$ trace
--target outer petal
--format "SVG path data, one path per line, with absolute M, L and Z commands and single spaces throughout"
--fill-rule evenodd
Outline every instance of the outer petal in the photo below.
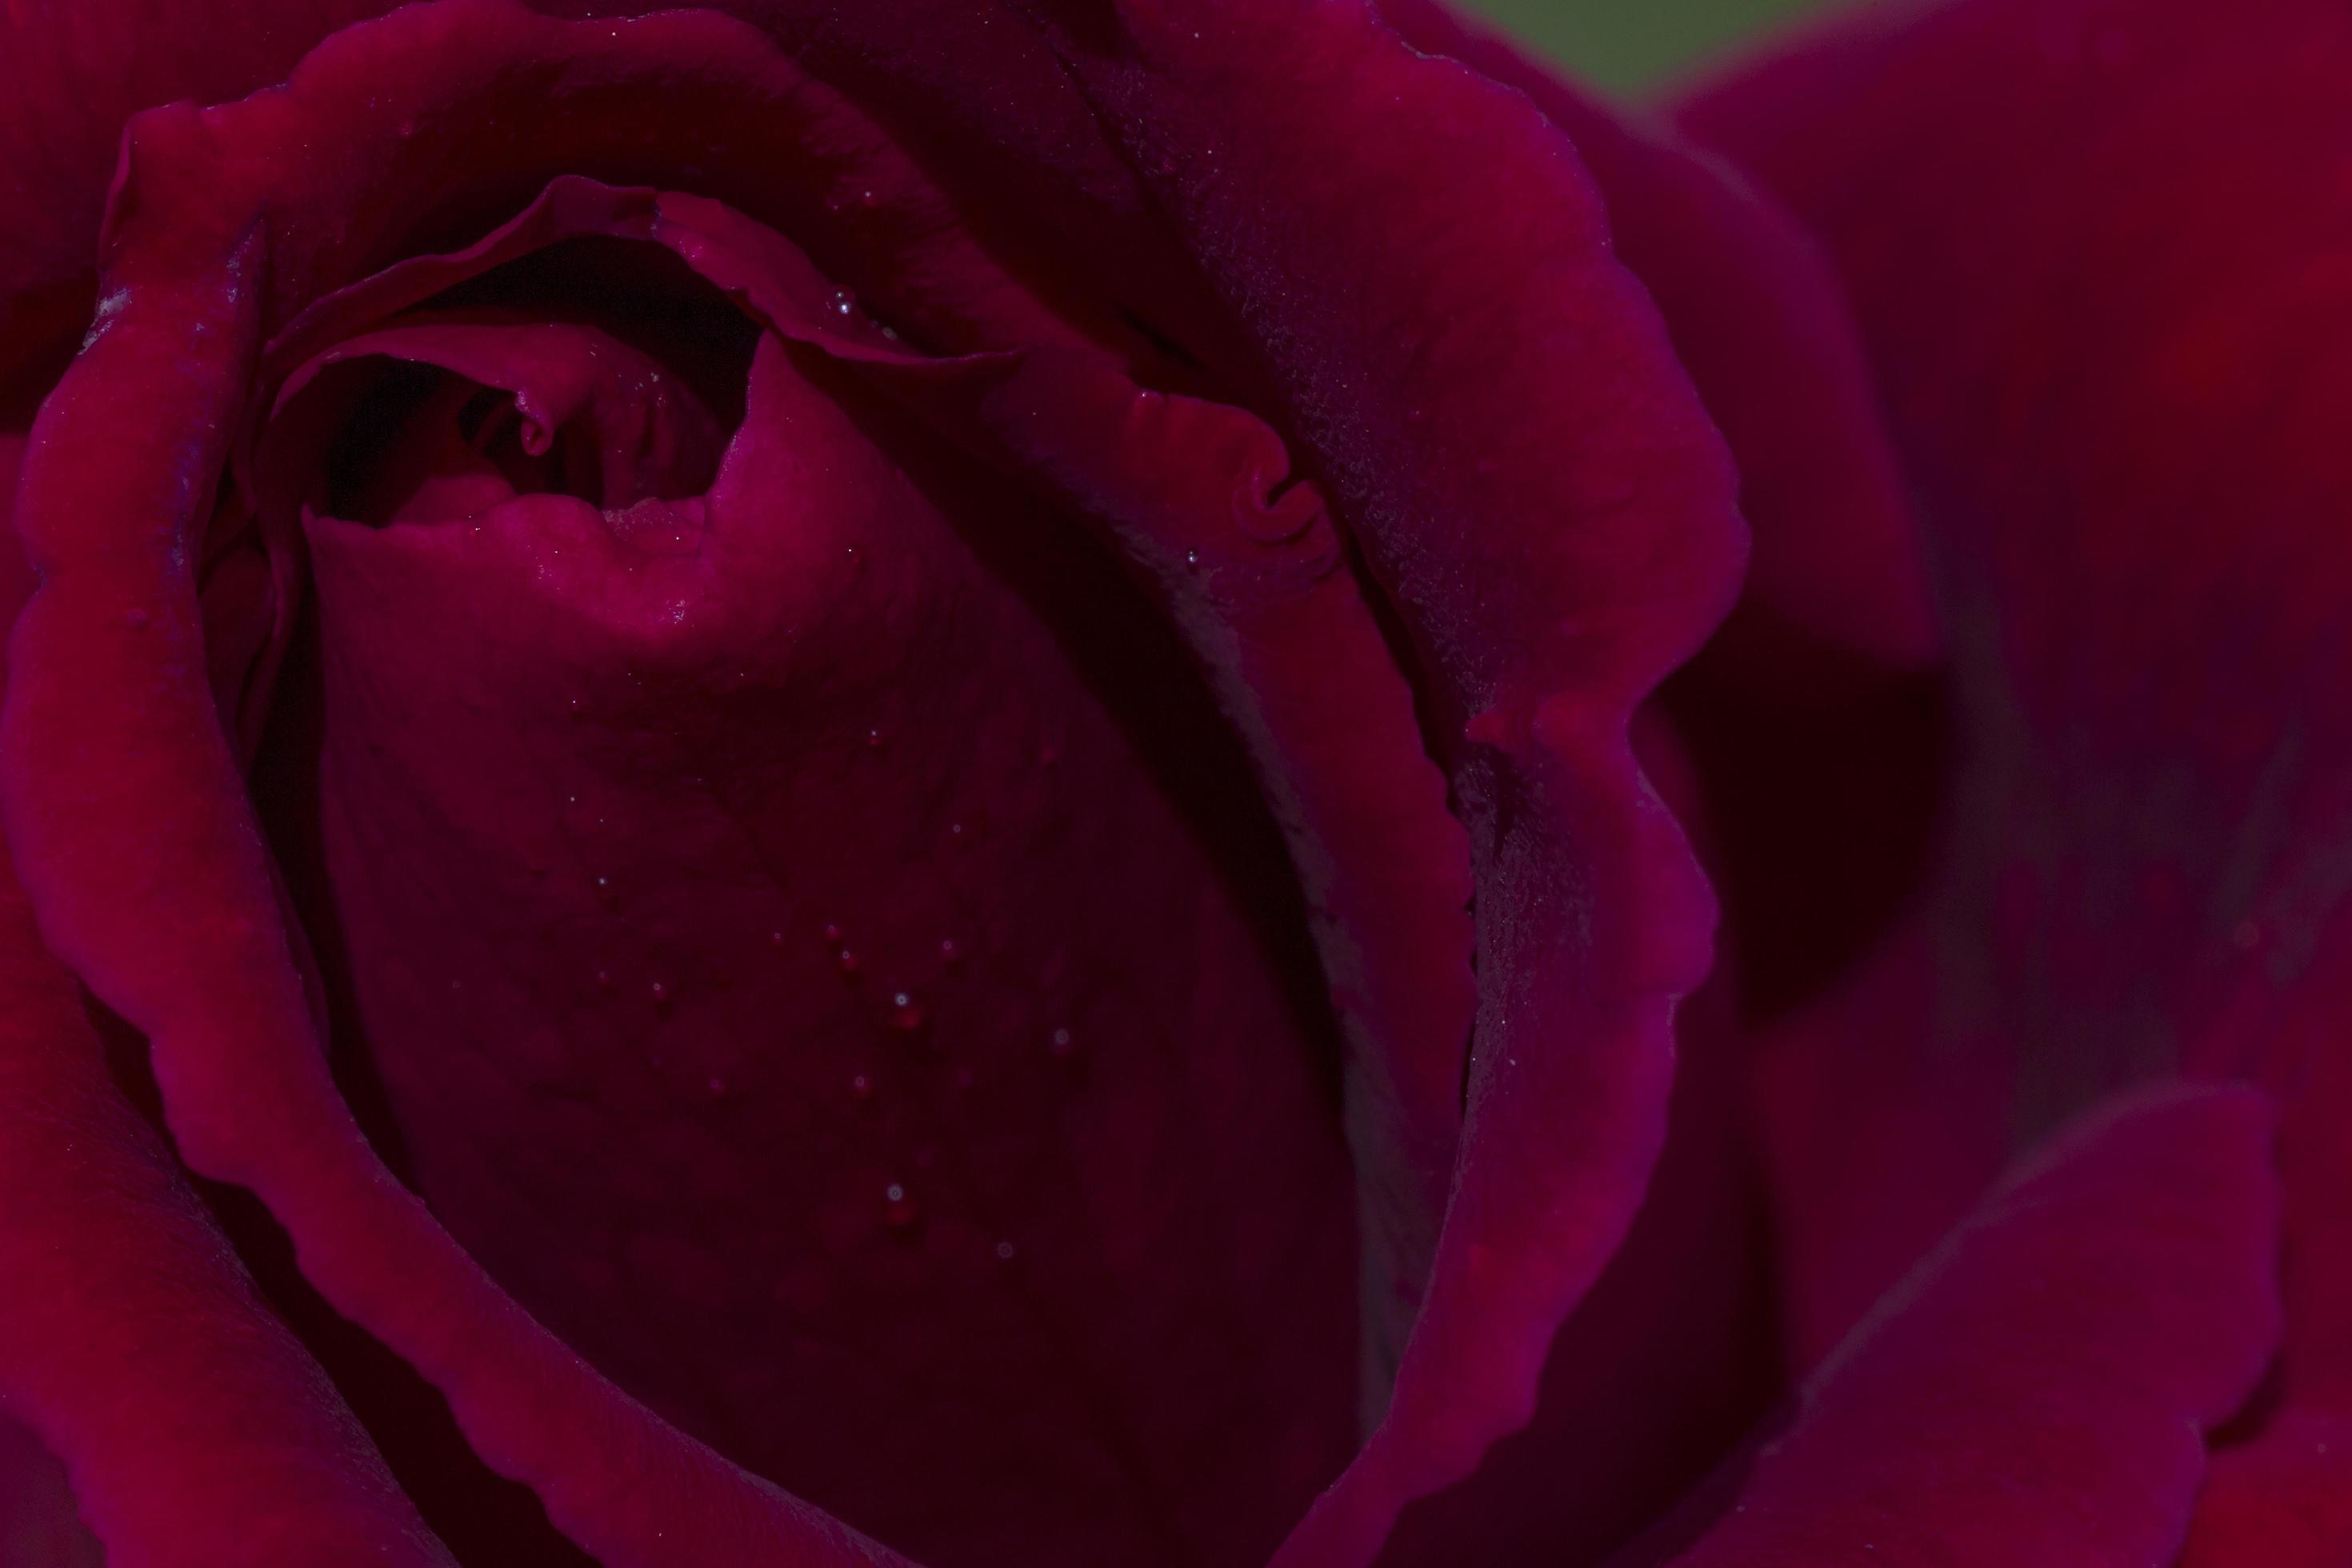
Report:
M 1818 1237 L 1816 1343 L 1918 1246 L 2021 1122 L 2038 1126 L 2105 1085 L 2158 1070 L 2252 1074 L 2285 1103 L 2290 1330 L 2278 1389 L 2222 1456 L 2191 1556 L 2215 1562 L 2341 1558 L 2352 1531 L 2328 1498 L 2342 1493 L 2344 1261 L 2340 1007 L 2331 973 L 2352 862 L 2352 699 L 2344 662 L 2352 474 L 2340 432 L 2352 395 L 2352 228 L 2341 195 L 2352 174 L 2352 129 L 2341 86 L 2352 60 L 2352 22 L 2338 5 L 2277 0 L 2222 12 L 2180 2 L 2031 4 L 1979 0 L 1910 15 L 1889 8 L 1706 89 L 1685 118 L 1763 179 L 1823 234 L 1850 285 L 1939 555 L 1972 735 L 1939 877 L 1923 920 L 1832 1016 L 1804 1020 L 1785 1089 L 1826 1140 L 1793 1139 L 1791 1225 Z M 1932 1203 L 1851 1183 L 1875 1157 L 1853 1139 L 1901 1129 L 1949 1152 Z M 1894 1034 L 1922 1042 L 1902 1059 L 1877 1050 Z
M 0 1302 L 0 1402 L 63 1459 L 83 1514 L 113 1563 L 304 1565 L 330 1560 L 425 1567 L 452 1561 L 418 1519 L 326 1377 L 265 1305 L 163 1145 L 118 1089 L 80 988 L 44 949 L 7 853 L 0 849 L 0 1277 L 12 1282 Z M 13 539 L 0 531 L 0 614 L 12 614 L 33 585 Z M 14 495 L 21 437 L 0 436 L 0 511 Z M 28 1435 L 8 1445 L 11 1472 L 19 1448 L 40 1451 Z M 30 1536 L 1 1543 L 30 1551 Z M 64 1551 L 69 1536 L 43 1537 Z
M 1777 1383 L 1761 1192 L 1749 1136 L 1745 1012 L 1782 1005 L 1853 954 L 1916 867 L 1919 797 L 1886 762 L 1903 731 L 1886 722 L 1937 647 L 1916 532 L 1853 324 L 1831 272 L 1791 219 L 1726 165 L 1657 128 L 1622 119 L 1426 0 L 1388 0 L 1381 10 L 1415 47 L 1460 60 L 1528 95 L 1573 141 L 1607 201 L 1616 255 L 1652 291 L 1683 363 L 1733 451 L 1756 547 L 1738 608 L 1697 659 L 1669 685 L 1661 706 L 1681 741 L 1698 747 L 1704 795 L 1668 798 L 1707 819 L 1701 857 L 1729 897 L 1727 963 L 1709 987 L 1714 1005 L 1685 1011 L 1674 1122 L 1648 1204 L 1601 1286 L 1555 1339 L 1536 1421 L 1496 1449 L 1473 1480 L 1410 1512 L 1390 1561 L 1601 1552 L 1640 1526 L 1755 1420 Z
M 2022 1568 L 2125 1568 L 2167 1561 L 2178 1551 L 2205 1467 L 2199 1429 L 2215 1426 L 2252 1389 L 2276 1340 L 2278 1195 L 2270 1147 L 2274 1113 L 2261 1095 L 2229 1090 L 2184 1092 L 2100 1118 L 2070 1134 L 1991 1199 L 1862 1325 L 1810 1382 L 1789 1430 L 1757 1454 L 1725 1515 L 1675 1563 L 1682 1568 L 1819 1568 L 1899 1563 L 2005 1563 Z
M 1525 1421 L 1551 1332 L 1623 1235 L 1663 1131 L 1671 1000 L 1702 972 L 1708 906 L 1679 835 L 1636 771 L 1625 736 L 1629 711 L 1726 606 L 1739 549 L 1727 468 L 1638 287 L 1608 257 L 1598 200 L 1568 144 L 1517 99 L 1449 63 L 1417 56 L 1355 3 L 1165 6 L 1139 3 L 1037 5 L 1066 58 L 1252 335 L 1423 668 L 1430 718 L 1473 837 L 1482 994 L 1463 1155 L 1429 1292 L 1398 1372 L 1392 1405 L 1356 1466 L 1318 1504 L 1278 1562 L 1358 1562 L 1375 1551 L 1402 1502 L 1465 1474 L 1493 1437 Z M 1410 139 L 1373 132 L 1403 120 L 1418 127 Z
M 2105 1084 L 2170 1065 L 2231 1066 L 2201 1043 L 2242 988 L 2286 985 L 2305 970 L 2352 865 L 2352 694 L 2331 651 L 2344 634 L 2342 527 L 2352 482 L 2334 432 L 2348 395 L 2342 184 L 2352 144 L 2337 89 L 2352 32 L 2339 8 L 2279 0 L 2223 16 L 2191 5 L 1955 5 L 1901 29 L 1885 25 L 1713 89 L 1689 105 L 1688 121 L 1734 153 L 1822 232 L 1850 282 L 1941 558 L 1975 738 L 1935 922 L 1916 947 L 1937 991 L 1936 1036 L 1991 1032 L 2016 1044 L 2004 1097 L 2037 1124 Z

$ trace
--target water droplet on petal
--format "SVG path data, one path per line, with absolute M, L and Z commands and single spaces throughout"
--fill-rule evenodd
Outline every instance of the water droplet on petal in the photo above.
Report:
M 879 750 L 885 745 L 886 740 L 883 730 L 875 727 L 867 731 L 866 742 L 869 749 Z
M 904 1234 L 911 1231 L 919 1222 L 920 1211 L 914 1198 L 903 1184 L 892 1182 L 884 1188 L 884 1223 L 893 1231 Z
M 671 989 L 667 983 L 659 979 L 654 979 L 649 985 L 649 994 L 653 1003 L 656 1008 L 666 1009 L 672 999 Z
M 943 938 L 939 944 L 939 952 L 942 963 L 951 966 L 961 963 L 962 952 L 959 943 L 952 938 Z
M 1197 570 L 1201 563 L 1200 552 L 1187 549 L 1184 557 L 1184 563 L 1188 569 Z
M 837 965 L 844 977 L 854 979 L 860 970 L 859 961 L 854 952 L 845 949 L 837 956 Z
M 1008 1240 L 1001 1240 L 994 1244 L 993 1255 L 1000 1263 L 1009 1263 L 1016 1257 L 1016 1249 L 1013 1244 Z
M 609 970 L 601 969 L 596 971 L 593 978 L 595 985 L 600 991 L 609 994 L 615 989 L 614 978 Z
M 1075 1052 L 1076 1047 L 1074 1036 L 1069 1028 L 1063 1026 L 1053 1029 L 1047 1038 L 1046 1047 L 1048 1054 L 1057 1059 L 1068 1059 Z
M 828 922 L 824 926 L 821 935 L 827 947 L 839 948 L 845 940 L 845 931 L 838 923 Z
M 928 1022 L 928 1011 L 920 1001 L 908 992 L 899 991 L 891 994 L 887 1020 L 890 1029 L 902 1036 L 910 1037 L 919 1033 Z
M 845 289 L 837 289 L 834 293 L 830 302 L 832 312 L 837 317 L 845 319 L 852 315 L 856 308 L 856 300 L 853 292 Z
M 872 1080 L 867 1075 L 862 1073 L 852 1076 L 849 1081 L 849 1090 L 853 1100 L 861 1104 L 870 1102 L 874 1097 L 875 1086 Z

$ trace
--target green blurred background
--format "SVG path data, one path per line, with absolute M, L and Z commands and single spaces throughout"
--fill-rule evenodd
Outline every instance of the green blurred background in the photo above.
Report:
M 1586 80 L 1619 89 L 1637 90 L 1710 54 L 1769 29 L 1774 23 L 1822 8 L 1822 0 L 1455 0 L 1465 10 L 1484 15 Z

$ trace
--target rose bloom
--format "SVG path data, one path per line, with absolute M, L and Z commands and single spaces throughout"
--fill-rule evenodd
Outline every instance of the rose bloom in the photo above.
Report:
M 0 1555 L 10 1564 L 968 1564 L 2338 1566 L 2352 1559 L 2352 10 L 2319 0 L 1973 0 L 1863 11 L 1643 110 L 1602 105 L 1423 0 L 734 0 L 699 10 L 499 0 L 27 0 L 0 14 L 0 610 L 11 622 L 0 755 Z

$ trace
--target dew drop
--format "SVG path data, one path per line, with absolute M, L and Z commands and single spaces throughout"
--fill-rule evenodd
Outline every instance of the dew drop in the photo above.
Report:
M 859 961 L 854 952 L 845 949 L 839 952 L 836 960 L 839 970 L 845 978 L 853 978 L 859 973 L 860 965 Z
M 892 1230 L 902 1234 L 911 1231 L 919 1222 L 920 1211 L 914 1198 L 902 1183 L 893 1182 L 885 1186 L 884 1193 L 884 1223 Z
M 961 963 L 963 955 L 961 948 L 954 938 L 942 938 L 939 944 L 939 954 L 943 963 L 952 966 Z
M 821 934 L 824 942 L 829 947 L 838 949 L 844 942 L 845 933 L 841 926 L 835 922 L 827 922 L 823 928 Z M 781 942 L 781 932 L 777 939 Z
M 608 876 L 597 875 L 593 879 L 594 893 L 599 902 L 609 909 L 616 903 L 616 895 Z
M 656 1009 L 667 1009 L 672 999 L 671 987 L 664 981 L 656 978 L 649 984 L 649 995 Z
M 885 736 L 882 729 L 875 728 L 868 731 L 866 739 L 866 742 L 868 748 L 874 750 L 880 750 L 885 745 Z
M 922 1003 L 909 992 L 900 991 L 891 994 L 887 1020 L 889 1027 L 898 1035 L 911 1037 L 920 1032 L 928 1021 L 928 1012 Z
M 615 989 L 614 978 L 609 970 L 600 969 L 594 974 L 594 984 L 599 991 L 609 994 Z
M 871 1102 L 875 1093 L 875 1085 L 867 1075 L 861 1073 L 853 1075 L 849 1080 L 848 1088 L 853 1100 L 862 1105 Z
M 1075 1052 L 1075 1040 L 1071 1030 L 1066 1026 L 1056 1026 L 1048 1036 L 1046 1048 L 1049 1055 L 1057 1059 L 1068 1059 Z
M 1188 569 L 1198 570 L 1201 563 L 1201 557 L 1198 551 L 1187 549 L 1184 557 L 1184 563 Z
M 781 950 L 787 945 L 787 934 L 782 928 L 772 929 L 768 935 L 771 946 Z
M 855 295 L 849 289 L 838 289 L 832 295 L 831 309 L 835 316 L 845 319 L 852 315 L 856 308 Z
M 1016 1255 L 1016 1249 L 1013 1244 L 1008 1240 L 999 1240 L 993 1246 L 993 1257 L 1001 1263 L 1008 1263 L 1013 1260 Z

